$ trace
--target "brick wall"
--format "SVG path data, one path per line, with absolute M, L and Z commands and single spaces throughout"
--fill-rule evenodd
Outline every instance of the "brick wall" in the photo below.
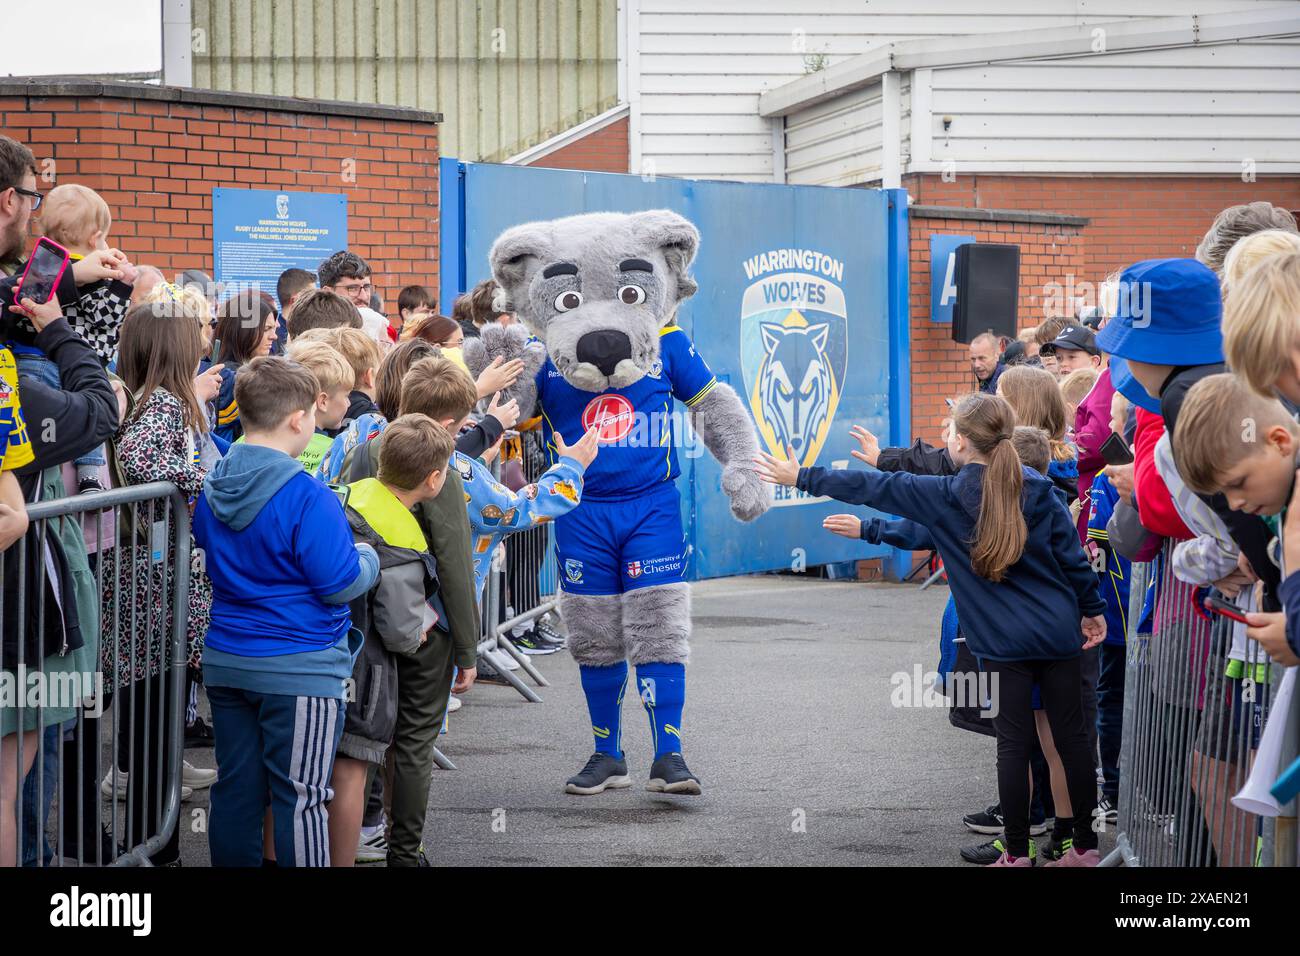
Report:
M 1112 271 L 1148 258 L 1190 257 L 1217 212 L 1228 206 L 1262 199 L 1292 210 L 1300 210 L 1300 177 L 1267 177 L 1248 183 L 1234 177 L 1187 176 L 1133 177 L 957 175 L 954 182 L 944 182 L 938 174 L 904 176 L 903 184 L 917 204 L 1054 212 L 1091 218 L 1085 232 L 1086 253 L 1083 261 L 1088 281 L 1096 281 Z
M 347 193 L 349 247 L 369 261 L 386 304 L 394 301 L 401 286 L 416 282 L 438 287 L 438 116 L 427 112 L 149 87 L 138 90 L 119 84 L 68 84 L 46 87 L 0 81 L 0 132 L 27 144 L 37 158 L 43 192 L 60 183 L 77 182 L 99 191 L 115 217 L 109 240 L 134 262 L 155 265 L 170 277 L 187 268 L 213 269 L 212 190 L 217 187 Z
M 536 167 L 578 169 L 598 172 L 627 173 L 629 162 L 628 119 L 624 117 L 571 143 L 528 164 Z
M 951 340 L 950 327 L 929 322 L 929 235 L 938 232 L 976 236 L 977 241 L 1018 243 L 1021 247 L 1020 328 L 1036 325 L 1048 316 L 1052 303 L 1044 288 L 1048 283 L 1098 283 L 1113 271 L 1146 258 L 1191 256 L 1216 214 L 1227 206 L 1262 199 L 1293 210 L 1300 209 L 1300 177 L 1269 177 L 1250 184 L 1230 177 L 1061 177 L 959 174 L 952 183 L 930 174 L 905 176 L 903 182 L 914 204 L 1052 213 L 1088 218 L 1086 226 L 980 222 L 911 217 L 912 436 L 938 441 L 946 398 L 972 389 L 974 382 L 967 360 L 967 347 Z
M 1084 229 L 1078 226 L 1012 222 L 964 221 L 913 216 L 910 221 L 910 301 L 912 437 L 938 443 L 947 407 L 944 400 L 972 391 L 976 384 L 969 365 L 967 345 L 953 341 L 950 324 L 930 321 L 930 237 L 935 234 L 972 235 L 977 242 L 1007 243 L 1020 245 L 1020 293 L 1017 318 L 1021 329 L 1039 324 L 1054 305 L 1044 286 L 1082 271 L 1085 250 Z

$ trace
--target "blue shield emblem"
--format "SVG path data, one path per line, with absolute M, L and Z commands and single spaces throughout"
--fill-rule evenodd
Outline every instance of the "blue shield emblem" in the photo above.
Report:
M 820 253 L 807 250 L 782 250 L 752 259 L 746 266 L 757 265 L 749 277 L 754 280 L 743 295 L 741 315 L 741 362 L 747 400 L 766 450 L 783 459 L 789 446 L 802 467 L 815 464 L 835 416 L 847 369 L 847 310 L 842 286 L 842 264 Z M 764 266 L 778 271 L 763 275 Z M 794 265 L 801 271 L 788 271 Z

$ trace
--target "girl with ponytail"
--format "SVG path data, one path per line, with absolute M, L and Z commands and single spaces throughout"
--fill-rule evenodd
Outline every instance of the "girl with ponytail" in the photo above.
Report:
M 1066 507 L 1047 478 L 1021 466 L 1011 441 L 1017 417 L 1006 400 L 996 395 L 974 394 L 958 403 L 945 438 L 957 474 L 946 476 L 799 466 L 791 448 L 782 460 L 761 452 L 755 463 L 764 480 L 901 516 L 902 520 L 871 519 L 852 528 L 853 516 L 832 516 L 823 523 L 829 530 L 859 534 L 868 540 L 918 550 L 934 548 L 943 559 L 964 636 L 987 676 L 988 712 L 998 739 L 998 782 L 1005 827 L 1005 851 L 995 866 L 1029 866 L 1029 755 L 1036 732 L 1032 696 L 1037 684 L 1054 743 L 1063 762 L 1073 812 L 1073 847 L 1053 865 L 1088 866 L 1099 862 L 1091 815 L 1096 802 L 1095 772 L 1088 748 L 1080 691 L 1082 650 L 1099 644 L 1105 637 L 1104 602 Z M 869 432 L 855 427 L 852 434 L 863 448 L 852 455 L 867 462 Z

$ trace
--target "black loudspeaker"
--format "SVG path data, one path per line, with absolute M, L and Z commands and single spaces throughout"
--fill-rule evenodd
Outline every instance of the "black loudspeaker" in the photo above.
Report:
M 1020 251 L 1018 245 L 1004 244 L 969 243 L 957 247 L 955 265 L 956 298 L 953 309 L 952 336 L 955 341 L 967 343 L 985 331 L 1012 339 L 1017 335 L 1017 311 L 1019 291 L 1019 271 Z

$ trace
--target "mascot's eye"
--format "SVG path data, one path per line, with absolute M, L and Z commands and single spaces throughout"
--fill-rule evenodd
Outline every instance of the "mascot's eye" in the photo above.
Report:
M 554 307 L 559 312 L 566 312 L 571 311 L 579 307 L 582 303 L 582 293 L 572 290 L 559 293 L 554 301 Z
M 624 304 L 633 305 L 638 305 L 642 303 L 646 300 L 646 292 L 642 287 L 630 284 L 620 287 L 618 291 L 618 297 Z

